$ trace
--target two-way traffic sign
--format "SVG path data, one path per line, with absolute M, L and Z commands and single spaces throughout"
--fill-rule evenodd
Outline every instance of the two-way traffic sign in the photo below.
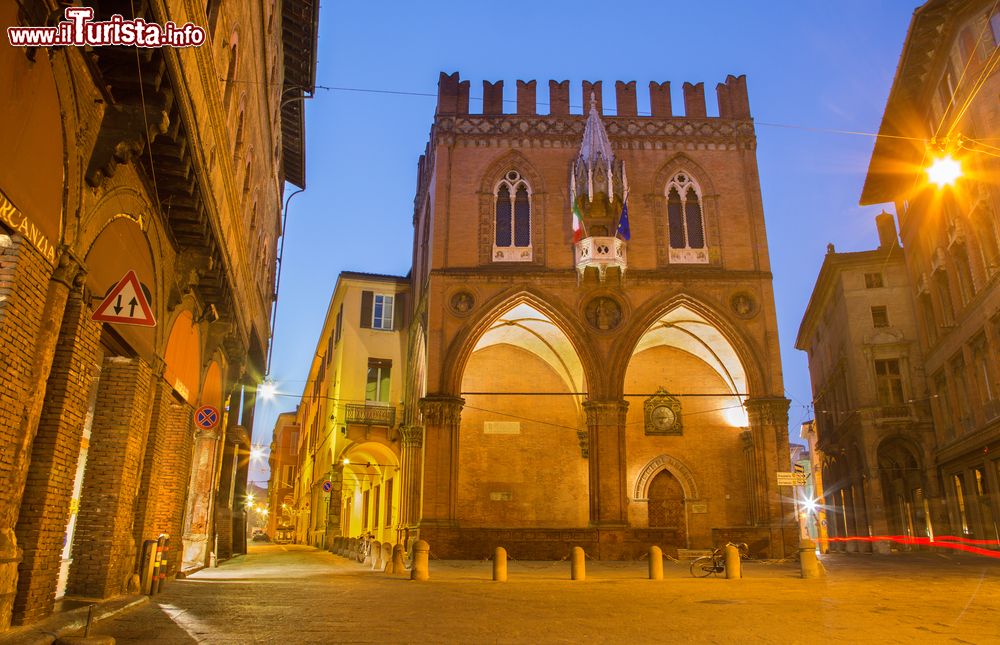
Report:
M 156 325 L 148 300 L 133 269 L 129 270 L 125 275 L 110 291 L 91 316 L 92 320 L 103 322 L 135 325 L 151 327 Z

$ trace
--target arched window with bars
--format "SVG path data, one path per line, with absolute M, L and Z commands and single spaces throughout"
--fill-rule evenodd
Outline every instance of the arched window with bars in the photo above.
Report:
M 709 263 L 705 230 L 703 199 L 700 186 L 694 180 L 689 173 L 682 171 L 676 173 L 666 185 L 665 192 L 667 203 L 668 238 L 670 252 L 669 259 L 671 263 Z
M 532 261 L 531 209 L 531 187 L 516 170 L 512 170 L 507 172 L 497 184 L 494 191 L 494 241 L 492 258 L 494 262 L 515 262 Z

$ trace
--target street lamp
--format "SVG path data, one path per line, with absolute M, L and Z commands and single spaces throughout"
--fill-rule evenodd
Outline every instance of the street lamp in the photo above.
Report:
M 929 181 L 936 184 L 941 188 L 954 184 L 956 180 L 962 176 L 962 170 L 960 162 L 947 153 L 942 156 L 936 158 L 926 169 Z

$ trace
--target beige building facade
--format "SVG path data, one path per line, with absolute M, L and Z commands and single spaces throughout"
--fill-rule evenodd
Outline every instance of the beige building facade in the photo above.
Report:
M 795 348 L 807 351 L 816 417 L 811 442 L 822 457 L 814 475 L 820 477 L 822 494 L 816 502 L 825 516 L 830 550 L 887 552 L 895 543 L 890 540 L 867 541 L 880 535 L 927 539 L 947 526 L 945 502 L 934 466 L 934 427 L 915 310 L 903 249 L 899 246 L 893 216 L 884 212 L 876 218 L 880 244 L 876 250 L 838 254 L 830 244 L 799 331 Z
M 720 117 L 707 117 L 703 84 L 684 84 L 684 116 L 670 104 L 669 83 L 650 83 L 648 116 L 639 116 L 636 83 L 616 82 L 616 116 L 604 115 L 600 81 L 571 91 L 569 82 L 551 82 L 548 115 L 537 112 L 535 81 L 517 83 L 516 112 L 505 112 L 503 83 L 483 83 L 483 113 L 469 111 L 469 81 L 441 74 L 436 118 L 418 170 L 407 386 L 400 429 L 403 488 L 399 526 L 410 539 L 425 538 L 440 557 L 486 558 L 500 544 L 518 558 L 561 558 L 576 544 L 599 559 L 638 558 L 653 543 L 670 552 L 708 548 L 733 540 L 749 542 L 754 552 L 780 558 L 798 545 L 792 506 L 777 485 L 775 472 L 789 468 L 787 402 L 783 391 L 769 260 L 745 77 L 731 77 L 717 86 Z M 582 101 L 585 114 L 571 114 L 570 104 Z M 579 212 L 580 233 L 574 237 L 573 211 Z M 630 233 L 620 225 L 626 204 Z
M 102 600 L 134 590 L 144 542 L 169 535 L 168 577 L 245 550 L 241 493 L 246 482 L 255 386 L 264 374 L 284 180 L 303 185 L 301 97 L 313 82 L 316 4 L 303 0 L 246 4 L 233 1 L 137 0 L 77 3 L 93 7 L 97 21 L 119 14 L 152 22 L 200 25 L 207 31 L 204 46 L 187 48 L 77 47 L 42 48 L 0 47 L 0 243 L 0 628 L 36 622 L 52 612 L 57 599 Z M 40 26 L 62 19 L 65 2 L 0 2 L 1 27 Z M 94 314 L 114 311 L 117 321 L 95 320 Z
M 997 61 L 1000 56 L 1000 14 L 992 1 L 931 0 L 914 12 L 892 87 L 861 199 L 862 204 L 894 203 L 898 217 L 912 297 L 918 313 L 918 332 L 932 404 L 935 446 L 932 458 L 942 485 L 952 535 L 1000 545 L 1000 308 L 1000 188 L 996 180 L 1000 169 L 994 145 L 1000 131 L 996 102 L 1000 86 Z M 936 158 L 949 154 L 961 164 L 962 176 L 949 186 L 930 182 L 925 170 Z

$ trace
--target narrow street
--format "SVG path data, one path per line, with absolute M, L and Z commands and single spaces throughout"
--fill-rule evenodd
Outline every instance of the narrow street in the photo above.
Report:
M 826 555 L 827 580 L 801 580 L 795 563 L 746 563 L 743 580 L 693 579 L 686 563 L 666 563 L 663 582 L 646 581 L 646 563 L 588 562 L 586 581 L 569 581 L 569 562 L 511 562 L 509 583 L 492 583 L 490 562 L 431 561 L 431 581 L 422 583 L 390 577 L 326 552 L 302 546 L 253 546 L 250 554 L 170 584 L 149 602 L 97 625 L 92 634 L 114 635 L 118 643 L 360 643 L 459 642 L 465 643 L 696 642 L 940 642 L 996 643 L 1000 640 L 1000 562 L 980 557 L 952 554 Z

